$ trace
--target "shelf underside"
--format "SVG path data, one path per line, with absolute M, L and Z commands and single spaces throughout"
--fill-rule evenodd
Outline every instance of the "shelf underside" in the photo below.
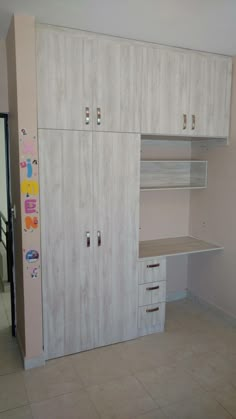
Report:
M 141 165 L 140 184 L 141 190 L 168 189 L 184 189 L 207 188 L 207 161 L 141 161 Z
M 190 236 L 182 236 L 184 237 L 179 237 L 163 239 L 144 241 L 139 242 L 139 259 L 143 259 L 161 256 L 166 256 L 197 253 L 213 251 L 217 250 L 221 250 L 224 248 L 217 245 L 200 240 Z

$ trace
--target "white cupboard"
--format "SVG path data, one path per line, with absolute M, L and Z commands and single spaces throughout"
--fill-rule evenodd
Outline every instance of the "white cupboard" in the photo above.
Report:
M 48 359 L 136 337 L 137 333 L 138 279 L 138 268 L 137 263 L 138 251 L 139 187 L 139 160 L 140 140 L 137 134 L 101 133 L 49 130 L 39 130 L 40 186 L 41 194 L 42 258 L 45 352 Z
M 38 127 L 46 129 L 60 129 L 89 130 L 115 132 L 140 132 L 141 79 L 142 49 L 136 45 L 103 37 L 89 36 L 77 31 L 40 26 L 37 33 L 37 53 L 38 115 Z
M 143 49 L 143 61 L 142 84 L 141 133 L 149 134 L 177 135 L 199 137 L 228 137 L 229 131 L 231 79 L 232 64 L 231 59 L 227 57 L 168 48 L 157 48 L 148 46 Z

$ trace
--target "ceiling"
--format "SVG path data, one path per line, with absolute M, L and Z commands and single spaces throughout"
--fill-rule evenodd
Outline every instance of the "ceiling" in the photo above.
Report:
M 29 15 L 35 16 L 38 22 L 48 23 L 113 35 L 194 49 L 232 55 L 236 55 L 236 0 L 0 0 L 0 39 L 6 36 L 12 14 Z

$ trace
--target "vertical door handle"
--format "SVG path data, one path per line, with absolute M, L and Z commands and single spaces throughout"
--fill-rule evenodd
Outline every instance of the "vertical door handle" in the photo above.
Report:
M 192 115 L 192 130 L 195 130 L 196 120 L 196 119 L 195 115 Z
M 183 114 L 183 129 L 184 131 L 187 127 L 187 114 Z
M 97 108 L 97 125 L 101 125 L 101 108 Z
M 90 247 L 90 232 L 86 232 L 87 243 L 87 247 Z
M 88 125 L 89 125 L 90 121 L 90 114 L 89 107 L 86 107 L 85 110 L 85 124 Z
M 99 248 L 101 245 L 101 233 L 99 230 L 97 233 L 97 242 Z

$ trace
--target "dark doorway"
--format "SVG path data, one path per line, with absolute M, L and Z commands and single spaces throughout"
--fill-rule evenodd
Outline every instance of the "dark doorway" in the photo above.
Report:
M 11 195 L 10 186 L 10 176 L 9 153 L 8 115 L 0 113 L 0 194 L 0 288 L 2 308 L 2 312 L 6 318 L 6 322 L 10 323 L 12 331 L 12 335 L 15 336 L 15 293 L 14 270 L 13 234 L 12 221 Z

